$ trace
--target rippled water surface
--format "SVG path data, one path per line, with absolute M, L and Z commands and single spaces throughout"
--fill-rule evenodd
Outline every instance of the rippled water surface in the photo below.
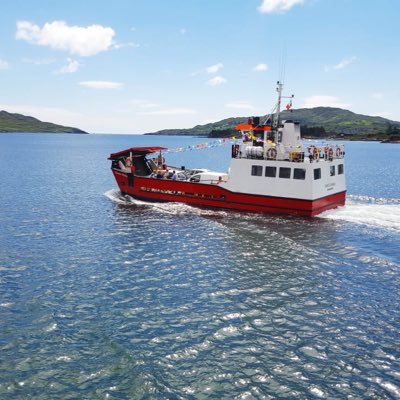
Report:
M 70 135 L 0 134 L 0 399 L 182 399 L 367 398 L 392 399 L 400 397 L 400 148 L 396 145 L 373 143 L 347 143 L 348 202 L 346 206 L 312 219 L 200 209 L 176 203 L 160 204 L 137 201 L 118 192 L 106 159 L 110 153 L 135 145 L 161 145 L 173 147 L 204 141 L 204 139 L 105 135 L 76 136 Z M 212 149 L 169 155 L 172 164 L 226 170 L 229 163 L 229 148 L 223 146 Z

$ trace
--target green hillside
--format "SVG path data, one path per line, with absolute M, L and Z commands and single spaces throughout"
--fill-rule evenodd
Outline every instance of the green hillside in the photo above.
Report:
M 358 114 L 344 109 L 327 107 L 315 107 L 317 108 L 305 109 L 300 109 L 289 112 L 286 111 L 282 113 L 282 118 L 287 119 L 294 119 L 300 121 L 301 125 L 306 125 L 310 127 L 317 126 L 323 127 L 327 133 L 343 134 L 358 134 L 381 133 L 387 132 L 388 126 L 400 127 L 400 122 L 389 120 L 381 117 Z
M 0 132 L 34 132 L 57 133 L 63 133 L 84 134 L 88 133 L 77 128 L 63 126 L 47 122 L 43 122 L 33 117 L 27 116 L 21 114 L 13 113 L 9 113 L 5 111 L 0 111 Z
M 344 134 L 363 135 L 385 133 L 389 127 L 400 128 L 400 122 L 392 121 L 384 118 L 357 114 L 350 111 L 338 108 L 324 107 L 298 109 L 291 111 L 286 111 L 282 112 L 282 119 L 292 119 L 300 122 L 302 126 L 307 126 L 308 128 L 317 127 L 323 128 L 327 134 L 332 134 L 337 135 Z M 192 136 L 199 135 L 203 135 L 208 136 L 211 131 L 226 130 L 233 129 L 236 124 L 247 121 L 248 117 L 238 117 L 225 119 L 218 122 L 202 125 L 198 125 L 189 129 L 171 129 L 158 131 L 150 134 L 159 135 L 188 135 Z M 260 119 L 262 120 L 267 117 L 264 116 Z

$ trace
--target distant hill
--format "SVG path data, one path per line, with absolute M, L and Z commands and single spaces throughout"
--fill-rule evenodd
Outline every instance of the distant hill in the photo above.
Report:
M 326 133 L 338 135 L 343 134 L 351 134 L 355 135 L 362 134 L 376 134 L 386 132 L 389 126 L 400 128 L 400 122 L 394 121 L 380 117 L 370 116 L 355 113 L 344 109 L 328 107 L 318 107 L 314 108 L 308 108 L 298 109 L 291 111 L 284 111 L 281 113 L 282 119 L 292 119 L 300 122 L 302 126 L 313 127 L 320 127 L 324 128 Z M 172 129 L 162 130 L 152 133 L 147 133 L 154 135 L 187 135 L 191 136 L 202 135 L 208 136 L 211 131 L 233 129 L 236 124 L 246 122 L 249 117 L 238 117 L 225 119 L 218 122 L 202 125 L 198 125 L 189 129 Z M 261 120 L 267 117 L 262 115 Z
M 33 117 L 27 116 L 21 114 L 13 113 L 9 113 L 5 111 L 0 111 L 0 132 L 35 132 L 58 133 L 86 134 L 88 133 L 77 128 L 63 126 L 47 122 L 43 122 Z

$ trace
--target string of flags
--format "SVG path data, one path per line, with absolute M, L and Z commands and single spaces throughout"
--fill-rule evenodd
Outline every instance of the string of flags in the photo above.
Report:
M 233 137 L 229 138 L 225 138 L 203 143 L 192 145 L 191 145 L 184 147 L 170 148 L 164 152 L 167 152 L 165 153 L 178 152 L 183 152 L 187 151 L 202 150 L 217 147 L 225 145 L 235 144 L 239 144 L 240 140 L 233 136 Z
M 207 149 L 221 146 L 225 145 L 238 144 L 242 142 L 250 141 L 254 141 L 267 143 L 274 147 L 275 143 L 269 139 L 265 141 L 258 137 L 252 134 L 252 132 L 248 132 L 242 136 L 241 140 L 233 136 L 229 138 L 224 138 L 203 143 L 193 145 L 189 145 L 185 147 L 170 148 L 167 150 L 165 150 L 165 153 L 172 153 L 190 151 Z

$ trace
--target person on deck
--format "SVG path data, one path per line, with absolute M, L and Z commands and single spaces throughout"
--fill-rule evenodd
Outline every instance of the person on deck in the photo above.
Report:
M 118 162 L 119 169 L 123 171 L 125 171 L 126 167 L 122 159 L 121 158 Z

